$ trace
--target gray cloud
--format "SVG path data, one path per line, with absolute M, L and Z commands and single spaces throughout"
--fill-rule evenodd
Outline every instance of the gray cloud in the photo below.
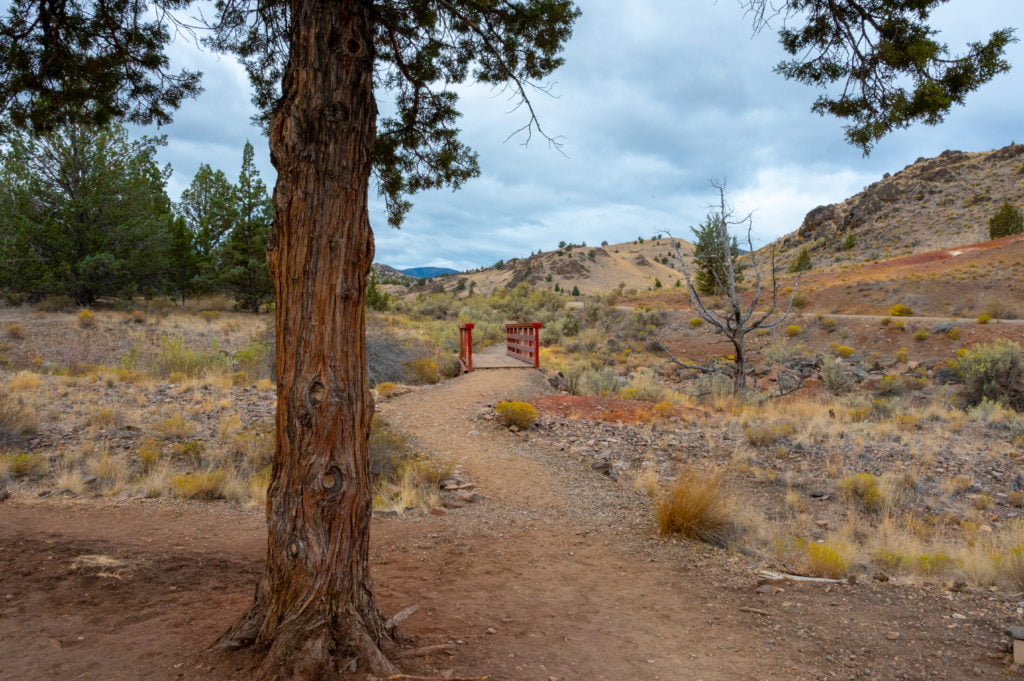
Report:
M 882 175 L 949 148 L 981 151 L 1024 139 L 1019 113 L 1024 83 L 1024 45 L 1013 45 L 1009 56 L 1016 69 L 977 92 L 942 125 L 901 131 L 880 143 L 868 159 L 843 142 L 841 123 L 809 112 L 817 92 L 774 75 L 771 67 L 784 56 L 771 31 L 754 36 L 737 3 L 580 0 L 583 15 L 565 52 L 566 64 L 552 77 L 554 98 L 538 93 L 532 98 L 548 133 L 562 136 L 564 156 L 536 136 L 524 149 L 521 137 L 503 140 L 523 123 L 523 111 L 511 112 L 506 95 L 480 86 L 460 87 L 464 140 L 478 151 L 483 175 L 456 192 L 440 191 L 413 196 L 415 206 L 402 231 L 387 227 L 381 204 L 371 195 L 371 218 L 377 232 L 377 261 L 400 267 L 435 265 L 470 268 L 552 247 L 559 241 L 622 241 L 668 229 L 679 237 L 703 219 L 714 196 L 707 178 L 727 178 L 737 211 L 754 213 L 754 240 L 761 243 L 796 228 L 805 213 L 817 204 L 839 201 Z M 245 139 L 252 139 L 268 185 L 274 181 L 265 142 L 247 121 L 252 112 L 244 73 L 231 59 L 199 54 L 182 44 L 180 58 L 195 61 L 207 74 L 205 96 L 180 110 L 160 157 L 173 164 L 172 193 L 186 186 L 201 161 L 236 176 Z M 953 49 L 1013 21 L 1020 0 L 957 0 L 936 12 L 935 23 Z

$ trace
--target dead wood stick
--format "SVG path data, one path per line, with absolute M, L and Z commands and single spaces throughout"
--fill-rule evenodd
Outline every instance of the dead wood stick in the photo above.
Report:
M 761 571 L 756 574 L 761 578 L 770 581 L 790 581 L 820 583 L 848 583 L 845 579 L 822 578 L 818 577 L 810 577 L 770 571 Z
M 407 650 L 400 653 L 395 656 L 397 658 L 404 658 L 419 657 L 431 655 L 438 653 L 445 653 L 449 655 L 455 655 L 452 651 L 453 645 L 449 644 L 438 644 L 420 647 Z
M 418 611 L 419 607 L 418 605 L 413 605 L 399 612 L 387 620 L 384 624 L 386 629 L 390 630 L 407 619 L 416 612 Z
M 767 617 L 771 616 L 770 612 L 750 607 L 742 606 L 737 609 L 743 612 L 747 612 L 760 615 Z

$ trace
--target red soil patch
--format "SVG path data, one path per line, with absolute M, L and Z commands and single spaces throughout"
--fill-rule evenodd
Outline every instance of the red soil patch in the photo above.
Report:
M 698 410 L 675 406 L 660 406 L 656 409 L 652 403 L 636 400 L 626 400 L 608 397 L 559 395 L 542 395 L 532 402 L 542 414 L 555 417 L 597 420 L 607 422 L 634 423 L 647 422 L 659 417 L 678 417 L 688 413 L 692 415 L 703 413 Z

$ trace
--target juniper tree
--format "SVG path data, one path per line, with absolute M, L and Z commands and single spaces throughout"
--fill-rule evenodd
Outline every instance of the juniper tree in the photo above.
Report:
M 800 250 L 795 258 L 787 269 L 788 273 L 798 273 L 811 270 L 812 268 L 812 259 L 808 247 L 804 246 Z
M 111 124 L 104 126 L 72 123 L 51 132 L 37 136 L 9 129 L 0 158 L 0 188 L 5 205 L 0 218 L 0 231 L 4 236 L 0 258 L 0 282 L 6 289 L 30 295 L 58 294 L 70 296 L 80 305 L 90 305 L 101 297 L 164 292 L 165 262 L 173 228 L 170 202 L 164 190 L 169 169 L 162 168 L 155 162 L 156 147 L 164 142 L 159 137 L 131 141 L 122 125 Z
M 194 287 L 198 293 L 211 293 L 219 288 L 222 272 L 222 266 L 220 260 L 221 248 L 237 219 L 235 188 L 222 170 L 213 170 L 208 164 L 201 164 L 190 184 L 182 193 L 176 210 L 183 218 L 192 234 L 196 253 L 196 277 Z
M 524 104 L 526 137 L 540 130 L 528 99 L 532 83 L 554 71 L 578 13 L 569 0 L 514 0 L 489 4 L 471 0 L 271 1 L 226 0 L 217 4 L 209 46 L 238 54 L 253 80 L 278 175 L 274 198 L 275 226 L 267 247 L 277 300 L 277 445 L 268 497 L 268 551 L 253 605 L 224 638 L 223 644 L 254 649 L 263 659 L 257 675 L 266 678 L 325 678 L 355 668 L 386 674 L 397 671 L 384 653 L 394 632 L 375 604 L 367 571 L 370 486 L 366 443 L 372 411 L 364 354 L 364 284 L 374 251 L 367 209 L 370 178 L 375 176 L 392 224 L 400 223 L 410 206 L 408 195 L 423 189 L 460 184 L 479 173 L 475 154 L 458 139 L 456 84 L 472 80 L 512 89 Z M 199 91 L 198 74 L 170 71 L 165 49 L 174 26 L 166 5 L 116 0 L 14 0 L 0 26 L 0 101 L 14 125 L 42 130 L 83 117 L 100 121 L 123 116 L 136 123 L 167 122 L 181 99 Z M 378 119 L 377 96 L 387 92 L 394 96 L 395 114 Z
M 989 221 L 989 230 L 990 238 L 995 239 L 1016 234 L 1024 233 L 1024 216 L 1021 211 L 1009 202 L 1004 202 Z
M 743 266 L 736 261 L 740 253 L 737 239 L 734 235 L 724 246 L 720 238 L 718 216 L 713 214 L 707 216 L 704 222 L 691 230 L 695 236 L 693 255 L 694 273 L 694 285 L 699 293 L 707 295 L 721 295 L 725 293 L 728 280 L 728 269 L 732 268 L 734 280 L 737 284 L 743 281 Z
M 948 46 L 936 39 L 937 31 L 928 23 L 932 12 L 950 0 L 752 0 L 740 0 L 759 31 L 775 20 L 782 24 L 778 32 L 781 45 L 792 58 L 779 63 L 774 70 L 785 77 L 827 91 L 814 102 L 811 110 L 851 121 L 844 130 L 847 140 L 868 155 L 873 145 L 891 131 L 919 123 L 934 125 L 942 122 L 954 104 L 963 105 L 968 95 L 1011 67 L 1004 57 L 1007 46 L 1016 41 L 1012 27 L 993 31 L 986 41 L 969 42 L 963 54 L 952 55 Z
M 232 190 L 232 201 L 230 214 L 233 219 L 231 228 L 219 249 L 217 260 L 221 271 L 219 277 L 222 287 L 231 293 L 240 307 L 253 312 L 258 312 L 263 304 L 274 294 L 266 257 L 267 243 L 273 222 L 273 209 L 265 187 L 254 164 L 254 150 L 248 140 L 244 146 L 242 164 L 238 183 Z

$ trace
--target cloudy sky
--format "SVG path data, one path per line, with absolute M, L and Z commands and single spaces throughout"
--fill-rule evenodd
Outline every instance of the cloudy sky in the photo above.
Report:
M 482 174 L 457 192 L 439 191 L 413 196 L 414 207 L 401 231 L 390 228 L 378 203 L 371 214 L 377 240 L 377 261 L 401 268 L 431 265 L 468 269 L 554 247 L 561 240 L 577 243 L 617 242 L 668 231 L 687 238 L 715 198 L 708 178 L 726 179 L 737 211 L 753 213 L 755 247 L 797 228 L 808 209 L 842 200 L 888 172 L 949 149 L 981 151 L 1024 140 L 1024 44 L 1011 45 L 1008 57 L 1015 68 L 973 95 L 940 126 L 900 131 L 878 144 L 868 159 L 844 142 L 841 122 L 809 113 L 817 92 L 774 75 L 772 68 L 784 55 L 772 30 L 754 35 L 736 0 L 578 0 L 583 14 L 565 51 L 566 64 L 550 79 L 555 97 L 533 97 L 546 131 L 562 137 L 564 156 L 537 137 L 525 148 L 521 138 L 504 139 L 525 122 L 502 94 L 483 87 L 460 88 L 464 140 L 478 151 Z M 204 71 L 206 94 L 180 109 L 174 124 L 159 131 L 169 139 L 160 156 L 175 169 L 169 188 L 175 199 L 204 161 L 236 178 L 245 139 L 252 140 L 268 186 L 274 183 L 264 137 L 247 122 L 252 112 L 246 75 L 231 58 L 200 52 L 181 42 L 174 47 L 179 64 Z M 954 52 L 968 41 L 984 39 L 994 29 L 1015 25 L 1024 39 L 1024 17 L 1019 0 L 953 0 L 934 15 L 934 24 Z

